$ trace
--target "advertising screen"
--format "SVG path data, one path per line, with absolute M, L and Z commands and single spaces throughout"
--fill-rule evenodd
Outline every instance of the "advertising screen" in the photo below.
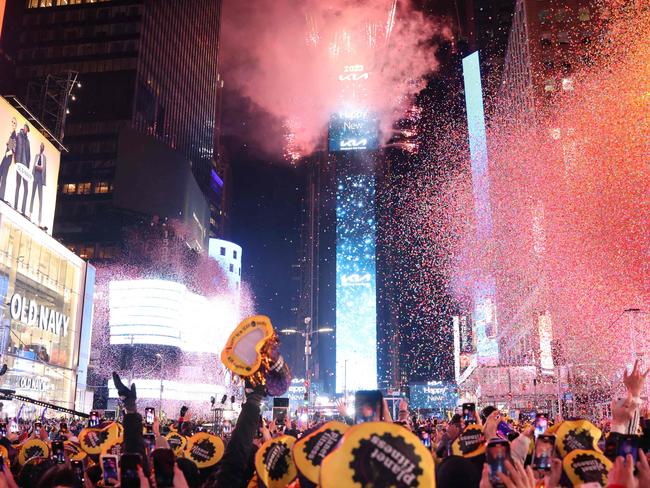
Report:
M 57 185 L 60 161 L 60 152 L 30 123 L 2 97 L 0 97 L 0 146 L 3 150 L 0 165 L 0 198 L 37 225 L 48 229 L 48 234 L 52 232 L 57 190 Z
M 458 403 L 458 393 L 457 395 L 455 384 L 451 382 L 435 381 L 427 382 L 415 382 L 410 384 L 410 406 L 414 408 L 424 408 L 442 411 L 454 409 Z
M 379 141 L 378 134 L 378 121 L 373 115 L 363 111 L 351 111 L 334 114 L 330 119 L 329 134 L 329 152 L 364 150 L 372 150 L 377 149 Z
M 374 204 L 375 200 L 375 183 L 373 175 L 340 175 L 338 180 L 336 213 L 337 218 L 336 273 L 336 391 L 340 392 L 344 390 L 375 389 L 377 384 L 376 302 L 375 234 L 376 230 Z

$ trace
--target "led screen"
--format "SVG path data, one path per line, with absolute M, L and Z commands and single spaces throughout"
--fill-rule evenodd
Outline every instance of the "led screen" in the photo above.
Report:
M 372 150 L 378 148 L 378 122 L 375 117 L 364 111 L 351 112 L 343 112 L 333 115 L 330 120 L 329 135 L 329 152 L 365 150 Z
M 2 149 L 0 164 L 0 198 L 24 215 L 37 225 L 48 229 L 48 233 L 52 233 L 56 201 L 58 177 L 60 161 L 60 152 L 29 122 L 3 98 L 0 96 L 0 142 Z
M 458 393 L 457 395 L 455 384 L 451 382 L 434 381 L 428 382 L 415 382 L 410 384 L 410 400 L 409 405 L 413 408 L 425 408 L 439 411 L 452 410 L 457 406 L 458 402 Z
M 337 222 L 336 269 L 336 388 L 339 393 L 346 388 L 350 391 L 361 389 L 377 389 L 376 326 L 375 218 L 375 180 L 372 174 L 358 175 L 340 174 L 337 183 L 336 212 Z
M 476 220 L 476 239 L 481 242 L 485 241 L 489 242 L 492 238 L 493 227 L 489 193 L 488 154 L 480 67 L 479 58 L 479 53 L 475 52 L 463 59 L 463 71 L 469 142 L 473 192 Z M 498 363 L 497 319 L 495 303 L 495 285 L 492 277 L 488 276 L 477 281 L 473 290 L 474 316 L 474 321 L 476 325 L 478 359 L 479 363 L 492 365 Z

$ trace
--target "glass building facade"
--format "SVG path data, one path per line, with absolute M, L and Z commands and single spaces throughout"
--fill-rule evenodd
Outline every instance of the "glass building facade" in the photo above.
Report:
M 92 297 L 94 278 L 86 272 L 93 268 L 5 204 L 0 203 L 0 294 L 3 306 L 0 310 L 2 360 L 8 367 L 7 373 L 0 378 L 1 388 L 15 390 L 17 394 L 71 409 L 84 407 L 79 402 L 85 389 L 92 310 L 87 303 Z M 9 415 L 15 414 L 16 404 L 5 402 L 4 411 Z M 34 406 L 26 403 L 21 414 L 28 417 L 30 412 L 36 413 Z

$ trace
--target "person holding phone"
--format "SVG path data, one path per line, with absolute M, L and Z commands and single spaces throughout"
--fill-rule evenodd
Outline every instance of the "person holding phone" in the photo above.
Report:
M 450 456 L 451 446 L 456 439 L 460 436 L 464 428 L 462 418 L 460 414 L 454 414 L 454 415 L 447 425 L 447 427 L 443 433 L 439 443 L 436 448 L 436 456 L 440 459 Z

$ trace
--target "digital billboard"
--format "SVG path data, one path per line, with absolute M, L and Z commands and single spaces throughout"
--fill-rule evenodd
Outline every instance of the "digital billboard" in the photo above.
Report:
M 190 292 L 183 284 L 171 281 L 152 279 L 139 279 L 135 280 L 114 280 L 109 283 L 109 310 L 110 344 L 115 345 L 126 345 L 143 344 L 172 346 L 186 352 L 211 353 L 216 354 L 220 353 L 228 337 L 239 321 L 238 305 L 229 295 L 209 298 Z
M 378 132 L 379 126 L 377 118 L 365 111 L 349 111 L 337 113 L 331 116 L 329 128 L 329 152 L 368 150 L 372 150 L 377 149 L 379 142 Z
M 48 229 L 48 233 L 52 233 L 56 201 L 58 176 L 60 163 L 60 152 L 29 122 L 3 98 L 0 96 L 0 143 L 3 151 L 0 166 L 0 198 L 37 225 Z
M 409 405 L 413 408 L 423 408 L 435 410 L 442 412 L 449 410 L 453 410 L 458 404 L 458 396 L 456 386 L 453 382 L 435 381 L 427 382 L 414 382 L 410 384 L 410 392 Z
M 336 253 L 336 388 L 337 392 L 365 389 L 377 389 L 376 315 L 375 212 L 375 180 L 373 174 L 343 174 L 338 175 L 336 199 L 337 236 Z
M 476 240 L 489 246 L 493 232 L 493 222 L 489 194 L 488 152 L 485 121 L 479 55 L 478 50 L 462 60 L 470 155 L 473 196 L 476 221 Z M 484 276 L 476 281 L 473 292 L 474 314 L 474 321 L 476 325 L 478 360 L 479 364 L 494 365 L 498 364 L 498 353 L 497 320 L 495 296 L 495 284 L 492 276 Z

